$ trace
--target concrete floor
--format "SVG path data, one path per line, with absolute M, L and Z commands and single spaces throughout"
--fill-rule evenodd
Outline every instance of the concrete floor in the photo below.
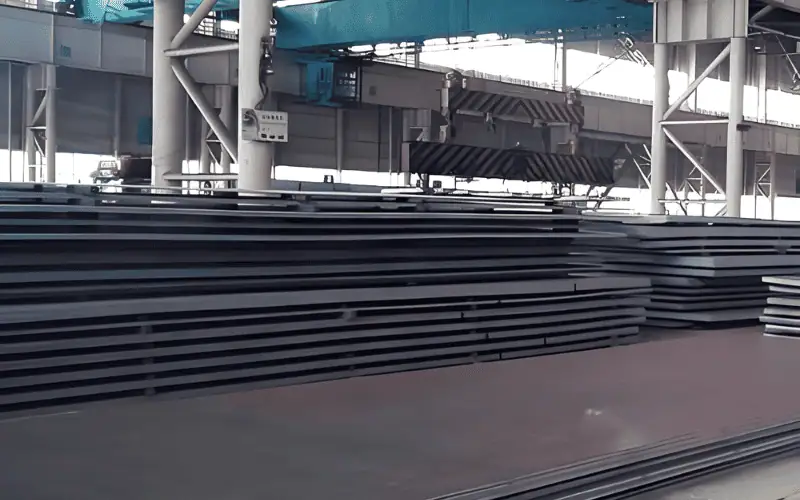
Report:
M 0 420 L 0 490 L 3 498 L 33 500 L 255 500 L 274 499 L 421 500 L 516 477 L 616 451 L 648 445 L 671 438 L 702 439 L 719 437 L 800 416 L 800 398 L 795 397 L 800 371 L 800 341 L 762 337 L 755 329 L 709 332 L 657 342 L 580 353 L 336 381 L 183 400 L 113 405 L 54 415 Z

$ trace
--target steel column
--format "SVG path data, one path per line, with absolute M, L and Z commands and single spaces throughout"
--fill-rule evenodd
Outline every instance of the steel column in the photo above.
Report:
M 25 120 L 24 124 L 25 142 L 24 146 L 25 150 L 25 158 L 24 162 L 26 169 L 24 180 L 33 183 L 36 179 L 36 172 L 37 154 L 35 142 L 33 125 L 34 116 L 36 109 L 36 104 L 37 90 L 34 76 L 35 66 L 31 65 L 26 68 L 25 79 Z
M 57 86 L 57 68 L 53 65 L 47 65 L 45 70 L 46 74 L 46 88 L 45 93 L 46 105 L 45 109 L 46 123 L 45 135 L 46 139 L 45 151 L 46 161 L 46 169 L 45 182 L 56 182 L 56 163 L 58 132 L 57 127 L 57 100 L 56 96 Z
M 226 130 L 230 131 L 236 123 L 235 110 L 233 106 L 233 89 L 229 86 L 225 85 L 220 87 L 220 118 Z M 230 173 L 231 167 L 231 157 L 224 147 L 221 147 L 220 168 L 220 173 Z
M 166 186 L 170 184 L 162 177 L 172 171 L 179 171 L 184 157 L 184 137 L 186 126 L 185 110 L 186 100 L 181 84 L 173 72 L 171 65 L 171 58 L 163 53 L 170 48 L 174 37 L 183 27 L 184 3 L 171 0 L 154 0 L 153 25 L 153 95 L 152 184 L 156 186 Z
M 756 58 L 757 63 L 758 81 L 758 102 L 757 119 L 761 122 L 766 122 L 767 118 L 767 70 L 768 60 L 766 54 L 759 54 Z
M 260 73 L 264 56 L 262 42 L 269 39 L 273 14 L 272 2 L 261 0 L 241 0 L 239 6 L 239 57 L 238 104 L 239 110 L 237 118 L 238 128 L 238 138 L 239 188 L 257 190 L 271 188 L 274 153 L 274 145 L 266 142 L 246 141 L 242 140 L 242 108 L 256 108 L 258 104 L 268 102 L 269 96 L 263 94 L 262 85 L 268 88 L 264 76 Z
M 123 102 L 123 81 L 121 75 L 117 75 L 115 79 L 115 91 L 114 114 L 114 125 L 113 148 L 115 158 L 119 158 L 121 146 Z
M 731 43 L 730 66 L 730 108 L 728 125 L 727 146 L 726 194 L 728 217 L 741 217 L 741 199 L 743 192 L 743 133 L 740 129 L 743 119 L 743 108 L 746 62 L 746 38 L 732 38 Z
M 690 44 L 686 46 L 686 59 L 688 82 L 690 84 L 697 79 L 697 44 Z M 696 111 L 697 109 L 699 90 L 696 89 L 692 96 L 687 100 L 687 106 L 692 111 Z
M 775 220 L 775 209 L 777 193 L 776 187 L 777 177 L 777 154 L 773 152 L 770 154 L 769 187 L 770 191 L 769 192 L 770 219 Z
M 701 203 L 701 215 L 706 217 L 706 180 L 705 176 L 701 174 L 699 179 L 700 183 L 700 192 L 699 192 Z M 709 154 L 709 145 L 703 145 L 702 148 L 701 158 L 701 162 L 706 162 Z
M 394 108 L 390 106 L 388 109 L 388 168 L 390 176 L 390 184 L 393 185 L 395 176 L 394 169 Z
M 668 108 L 669 88 L 668 74 L 669 68 L 669 49 L 666 44 L 658 43 L 654 45 L 655 90 L 653 104 L 651 161 L 650 214 L 664 214 L 665 208 L 661 202 L 666 196 L 667 143 L 665 135 L 662 131 L 661 122 Z
M 7 100 L 7 138 L 8 160 L 8 180 L 9 182 L 13 181 L 13 175 L 12 171 L 13 163 L 13 143 L 12 139 L 13 123 L 13 115 L 12 111 L 13 99 L 13 64 L 9 60 L 8 65 L 8 77 L 7 81 L 8 85 Z
M 209 126 L 206 120 L 204 118 L 201 122 L 201 127 L 199 144 L 200 148 L 199 155 L 199 172 L 205 174 L 211 173 L 211 157 L 206 140 L 209 134 Z
M 340 109 L 335 109 L 335 158 L 337 174 L 336 182 L 341 182 L 342 176 L 344 157 L 344 146 L 345 142 L 344 137 L 344 110 Z
M 192 128 L 192 113 L 191 98 L 186 94 L 185 99 L 184 113 L 186 125 L 184 129 L 184 139 L 183 160 L 181 168 L 181 173 L 189 173 L 189 165 L 192 154 L 191 149 L 192 139 L 191 134 Z M 179 64 L 184 64 L 184 60 L 179 60 Z

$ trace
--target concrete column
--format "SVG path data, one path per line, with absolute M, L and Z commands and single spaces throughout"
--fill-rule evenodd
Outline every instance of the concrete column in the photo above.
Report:
M 221 107 L 220 118 L 223 123 L 229 130 L 236 126 L 236 111 L 233 105 L 233 90 L 231 86 L 225 85 L 220 87 L 220 109 Z M 220 169 L 220 173 L 230 173 L 231 168 L 231 158 L 223 146 L 221 148 Z
M 262 47 L 262 39 L 269 39 L 272 15 L 272 2 L 261 0 L 239 0 L 239 56 L 238 101 L 239 112 L 237 117 L 238 129 L 238 160 L 239 166 L 238 187 L 242 189 L 259 190 L 271 188 L 274 157 L 274 145 L 266 142 L 246 141 L 242 140 L 242 109 L 255 108 L 259 102 L 263 100 L 260 78 L 260 62 L 263 58 Z
M 199 167 L 200 173 L 207 174 L 211 173 L 211 156 L 206 141 L 209 131 L 209 125 L 205 119 L 201 119 L 201 129 L 199 141 L 200 148 L 199 155 Z
M 57 68 L 53 65 L 46 65 L 46 86 L 45 95 L 46 103 L 45 114 L 46 126 L 45 130 L 46 144 L 45 149 L 46 163 L 45 182 L 51 183 L 56 181 L 56 159 L 58 134 L 57 125 L 57 100 L 56 96 L 57 88 Z
M 743 192 L 743 170 L 744 166 L 743 157 L 743 133 L 739 128 L 743 121 L 743 107 L 746 64 L 746 38 L 732 38 L 731 43 L 730 66 L 730 108 L 727 138 L 726 181 L 727 217 L 741 217 L 741 199 Z
M 36 66 L 30 65 L 26 68 L 25 83 L 25 108 L 24 112 L 25 116 L 24 124 L 25 136 L 25 161 L 26 169 L 24 181 L 35 182 L 36 178 L 37 151 L 35 143 L 34 132 L 32 128 L 37 104 L 37 88 L 35 76 Z
M 669 82 L 668 78 L 669 62 L 669 47 L 665 44 L 654 44 L 655 89 L 653 102 L 651 159 L 650 214 L 664 214 L 665 207 L 659 200 L 666 198 L 667 145 L 667 138 L 662 131 L 660 123 L 669 105 Z
M 184 3 L 173 0 L 154 0 L 153 27 L 153 96 L 152 113 L 153 129 L 152 152 L 152 184 L 156 186 L 165 186 L 169 184 L 162 176 L 172 171 L 180 172 L 184 156 L 186 120 L 185 114 L 186 98 L 183 88 L 173 72 L 170 60 L 163 52 L 169 48 L 173 38 L 183 25 Z

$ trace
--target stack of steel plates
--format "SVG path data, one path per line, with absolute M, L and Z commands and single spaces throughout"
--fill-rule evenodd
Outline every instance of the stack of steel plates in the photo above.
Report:
M 766 302 L 767 288 L 761 281 L 763 275 L 800 273 L 800 227 L 797 223 L 727 218 L 649 216 L 645 217 L 591 217 L 585 221 L 587 228 L 621 234 L 619 238 L 593 240 L 592 247 L 607 273 L 651 277 L 653 293 L 648 311 L 648 324 L 665 327 L 679 327 L 757 322 Z
M 769 295 L 766 306 L 760 319 L 764 327 L 765 334 L 770 335 L 800 338 L 800 276 L 777 276 L 773 277 L 764 277 L 763 282 L 769 286 Z
M 147 394 L 201 391 L 252 384 L 273 385 L 602 347 L 634 339 L 644 318 L 649 280 L 641 278 L 575 277 L 571 248 L 579 233 L 579 217 L 549 203 L 491 198 L 272 193 L 258 197 L 225 197 L 94 193 L 78 188 L 16 186 L 0 190 L 0 243 L 3 257 L 0 278 L 0 411 Z

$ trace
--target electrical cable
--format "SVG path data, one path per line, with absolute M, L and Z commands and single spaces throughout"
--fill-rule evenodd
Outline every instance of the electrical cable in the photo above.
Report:
M 271 40 L 267 37 L 262 37 L 261 42 L 261 56 L 259 59 L 259 70 L 258 72 L 259 84 L 262 96 L 255 106 L 255 109 L 264 110 L 264 106 L 268 98 L 269 93 L 268 82 L 268 77 L 271 72 L 272 60 Z

